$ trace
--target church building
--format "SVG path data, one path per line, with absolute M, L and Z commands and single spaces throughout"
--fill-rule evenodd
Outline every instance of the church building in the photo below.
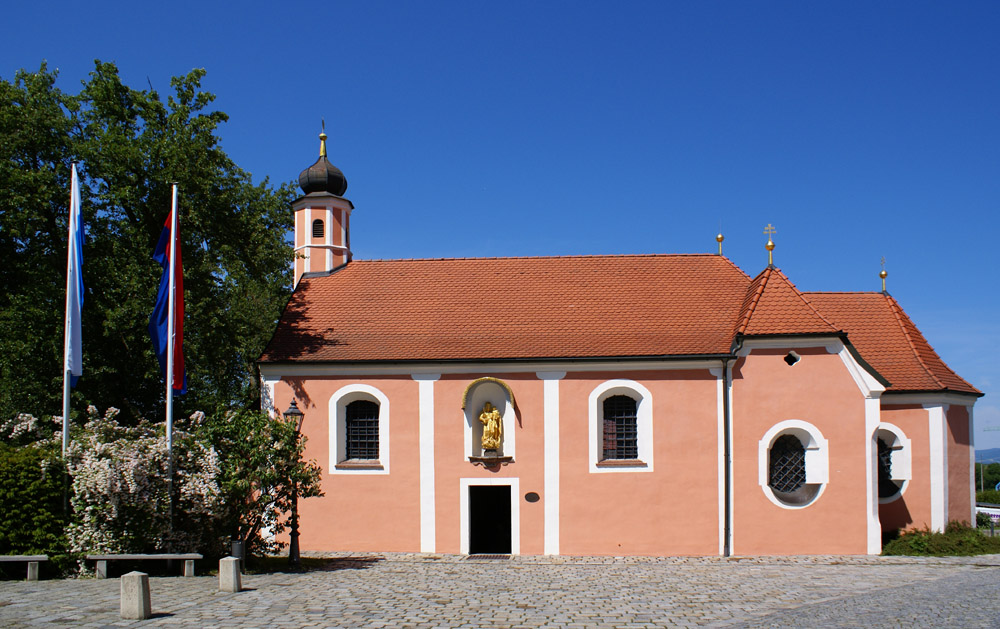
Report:
M 294 202 L 295 290 L 259 363 L 266 409 L 278 413 L 294 404 L 304 413 L 301 431 L 308 437 L 305 457 L 321 464 L 324 496 L 299 503 L 302 550 L 571 555 L 658 555 L 878 554 L 884 533 L 914 526 L 942 530 L 949 521 L 974 521 L 972 409 L 981 393 L 944 364 L 894 298 L 883 292 L 802 292 L 772 263 L 752 277 L 721 254 L 352 260 L 346 177 L 328 161 L 323 134 L 320 159 L 299 176 L 304 195 Z

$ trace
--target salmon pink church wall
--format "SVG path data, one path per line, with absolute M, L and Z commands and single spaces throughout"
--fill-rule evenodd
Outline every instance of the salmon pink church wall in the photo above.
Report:
M 369 551 L 402 552 L 419 550 L 419 495 L 418 386 L 409 376 L 364 378 L 311 377 L 307 379 L 284 378 L 275 388 L 275 406 L 285 410 L 294 396 L 305 415 L 301 432 L 308 437 L 304 458 L 315 460 L 323 470 L 321 486 L 326 496 L 299 500 L 301 550 Z M 331 473 L 329 450 L 329 404 L 332 396 L 343 387 L 355 384 L 364 384 L 379 389 L 390 401 L 389 474 L 349 474 Z
M 865 398 L 838 355 L 829 353 L 823 348 L 795 349 L 801 359 L 791 366 L 784 361 L 789 349 L 756 349 L 735 364 L 733 380 L 734 506 L 733 515 L 733 552 L 738 555 L 805 554 L 863 554 L 867 552 L 867 466 L 865 428 Z M 828 442 L 829 477 L 819 496 L 808 506 L 793 508 L 780 506 L 769 500 L 759 482 L 760 462 L 758 443 L 773 426 L 785 420 L 799 420 L 814 425 Z
M 974 506 L 972 498 L 971 475 L 972 456 L 970 428 L 968 408 L 960 405 L 951 405 L 946 412 L 947 430 L 948 496 L 948 521 L 975 523 Z
M 461 479 L 471 479 L 470 485 L 495 479 L 518 479 L 519 519 L 517 523 L 521 554 L 542 554 L 544 538 L 544 495 L 543 384 L 534 373 L 526 374 L 502 374 L 501 379 L 512 389 L 518 410 L 514 436 L 515 454 L 513 461 L 503 466 L 488 469 L 470 462 L 466 455 L 466 415 L 461 406 L 464 393 L 473 381 L 487 374 L 444 375 L 435 385 L 434 396 L 436 551 L 446 553 L 460 553 L 462 523 L 461 504 Z M 538 493 L 542 500 L 532 503 L 525 500 L 525 493 Z M 505 436 L 504 443 L 510 438 Z
M 570 555 L 713 555 L 719 553 L 719 505 L 717 380 L 707 369 L 695 371 L 666 371 L 621 373 L 569 373 L 560 383 L 560 481 L 561 485 L 560 524 L 560 553 Z M 652 397 L 652 471 L 592 472 L 589 459 L 589 399 L 595 388 L 608 380 L 633 380 L 647 389 Z
M 928 411 L 920 405 L 893 405 L 881 407 L 881 421 L 898 427 L 911 442 L 911 477 L 903 488 L 901 496 L 895 500 L 879 505 L 879 514 L 882 532 L 898 530 L 931 527 L 930 463 Z

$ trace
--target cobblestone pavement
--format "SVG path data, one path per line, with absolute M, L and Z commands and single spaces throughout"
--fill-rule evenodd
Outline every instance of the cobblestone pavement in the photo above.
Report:
M 119 580 L 72 579 L 34 582 L 0 581 L 0 627 L 145 625 L 191 627 L 310 627 L 314 626 L 423 627 L 639 627 L 668 626 L 759 627 L 825 626 L 838 627 L 1000 627 L 1000 555 L 965 558 L 813 557 L 723 558 L 617 558 L 517 557 L 510 559 L 483 559 L 446 555 L 370 554 L 326 554 L 331 558 L 324 571 L 244 576 L 243 593 L 219 593 L 215 576 L 150 578 L 153 618 L 146 621 L 124 621 L 119 618 Z

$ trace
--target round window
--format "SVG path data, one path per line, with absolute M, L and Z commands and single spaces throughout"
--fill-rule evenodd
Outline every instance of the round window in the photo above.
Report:
M 820 485 L 807 483 L 806 466 L 806 448 L 796 435 L 787 433 L 779 436 L 773 442 L 769 451 L 769 480 L 768 485 L 779 502 L 792 506 L 803 506 L 816 498 Z

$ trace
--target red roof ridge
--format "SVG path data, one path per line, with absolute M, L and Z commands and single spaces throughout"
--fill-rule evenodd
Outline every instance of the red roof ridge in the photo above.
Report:
M 917 361 L 928 376 L 943 389 L 947 389 L 947 386 L 938 378 L 924 361 L 902 319 L 904 317 L 908 317 L 892 296 L 887 293 L 883 293 L 892 312 L 907 342 Z
M 748 289 L 748 299 L 745 299 L 736 333 L 741 334 L 746 334 L 758 309 L 761 299 L 775 276 L 779 281 L 784 284 L 806 309 L 807 314 L 819 320 L 831 333 L 841 331 L 818 310 L 778 267 L 769 266 L 761 272 Z M 797 330 L 789 329 L 787 333 L 793 333 Z M 769 332 L 773 333 L 785 333 L 787 332 Z M 818 331 L 814 327 L 813 332 Z M 754 292 L 751 297 L 750 292 Z
M 882 291 L 802 291 L 803 295 L 842 295 L 883 295 Z
M 738 323 L 736 334 L 743 334 L 748 326 L 753 313 L 762 294 L 772 271 L 773 267 L 769 266 L 762 271 L 752 282 L 748 289 L 746 297 L 738 319 Z M 753 296 L 749 295 L 753 290 Z
M 549 260 L 562 259 L 635 258 L 670 258 L 693 257 L 717 257 L 724 260 L 734 267 L 739 268 L 725 256 L 712 253 L 648 253 L 646 254 L 578 254 L 556 255 L 494 256 L 442 257 L 420 258 L 387 258 L 355 259 L 351 262 L 424 262 L 457 261 L 519 260 Z
M 835 325 L 813 306 L 811 302 L 806 298 L 804 293 L 798 289 L 784 273 L 779 269 L 775 269 L 785 281 L 790 285 L 794 292 L 808 307 L 815 314 L 835 331 L 839 331 L 836 325 Z

